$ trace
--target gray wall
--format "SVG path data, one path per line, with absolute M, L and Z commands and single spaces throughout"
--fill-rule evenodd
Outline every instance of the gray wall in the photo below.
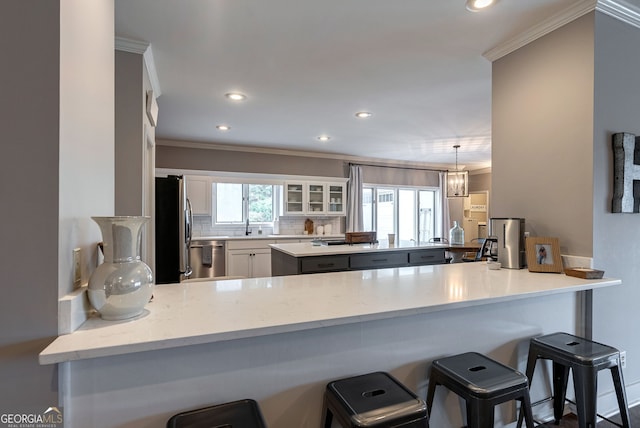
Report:
M 143 201 L 142 196 L 143 174 L 143 111 L 144 105 L 143 73 L 144 67 L 142 55 L 128 52 L 115 51 L 115 157 L 116 161 L 115 172 L 115 215 L 142 215 Z
M 157 140 L 156 155 L 156 168 L 186 169 L 206 171 L 247 172 L 271 174 L 280 174 L 333 177 L 348 177 L 348 168 L 342 159 L 334 159 L 319 157 L 289 156 L 291 155 L 241 151 L 234 151 L 167 146 L 161 144 L 172 143 L 171 141 Z
M 0 108 L 3 137 L 0 160 L 1 192 L 3 203 L 0 225 L 3 243 L 0 247 L 0 260 L 3 296 L 0 313 L 0 412 L 22 408 L 26 405 L 54 405 L 58 402 L 55 381 L 55 366 L 39 367 L 36 356 L 57 334 L 58 210 L 59 56 L 59 2 L 25 2 L 21 0 L 3 1 L 0 6 L 0 44 L 3 54 L 3 66 L 0 70 L 3 87 Z M 33 258 L 24 256 L 32 253 L 35 247 L 41 257 Z
M 4 93 L 0 99 L 3 139 L 0 157 L 3 207 L 0 224 L 3 243 L 0 250 L 3 296 L 0 311 L 0 380 L 0 412 L 21 410 L 43 411 L 49 406 L 58 406 L 57 367 L 38 365 L 38 354 L 58 333 L 57 298 L 72 288 L 72 248 L 81 247 L 84 253 L 83 278 L 88 278 L 91 257 L 88 253 L 99 239 L 99 231 L 89 218 L 90 214 L 113 214 L 113 0 L 87 1 L 82 0 L 38 1 L 7 0 L 0 3 L 0 22 L 3 65 L 0 69 Z
M 334 177 L 349 177 L 349 161 L 341 158 L 332 158 L 328 155 L 316 156 L 299 156 L 275 153 L 267 153 L 213 149 L 200 149 L 166 145 L 182 143 L 169 140 L 159 140 L 156 152 L 156 167 L 172 169 L 186 169 L 208 171 L 224 171 L 258 173 Z M 433 171 L 416 169 L 412 166 L 405 168 L 395 164 L 389 169 L 382 160 L 378 166 L 364 164 L 362 170 L 364 183 L 377 184 L 419 186 L 439 186 L 438 173 Z
M 563 27 L 498 60 L 493 63 L 492 116 L 492 174 L 490 200 L 492 217 L 525 217 L 527 229 L 534 236 L 558 236 L 562 253 L 583 256 L 592 256 L 593 156 L 593 37 L 594 14 L 591 13 Z
M 618 132 L 629 132 L 640 136 L 640 75 L 640 30 L 624 24 L 603 14 L 597 14 L 595 22 L 596 33 L 595 56 L 595 99 L 593 151 L 594 155 L 593 174 L 594 199 L 593 208 L 593 254 L 596 268 L 605 270 L 607 276 L 616 277 L 623 279 L 623 286 L 605 291 L 594 291 L 594 311 L 593 337 L 608 342 L 628 352 L 628 364 L 625 373 L 630 399 L 640 401 L 640 341 L 637 334 L 640 318 L 638 307 L 640 300 L 640 244 L 640 214 L 611 214 L 612 184 L 613 180 L 611 134 Z
M 636 214 L 612 214 L 610 209 L 613 183 L 611 134 L 622 131 L 640 134 L 640 87 L 637 83 L 640 64 L 640 30 L 595 11 L 495 62 L 493 68 L 492 214 L 502 216 L 524 216 L 533 234 L 559 237 L 563 253 L 593 257 L 594 267 L 605 270 L 607 276 L 622 279 L 623 286 L 593 292 L 592 338 L 629 352 L 625 377 L 629 402 L 640 402 L 640 342 L 636 333 L 640 318 L 637 307 L 640 296 L 638 287 L 640 248 L 634 241 L 640 237 L 640 217 Z M 600 377 L 599 408 L 604 413 L 615 411 L 616 407 L 609 376 Z

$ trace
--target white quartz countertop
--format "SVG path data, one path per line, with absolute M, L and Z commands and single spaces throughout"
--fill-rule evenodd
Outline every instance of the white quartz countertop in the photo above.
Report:
M 531 273 L 526 270 L 488 270 L 485 262 L 468 263 L 260 278 L 198 282 L 156 286 L 153 301 L 147 305 L 144 314 L 132 320 L 118 321 L 105 321 L 96 316 L 90 317 L 76 332 L 58 337 L 39 355 L 40 364 L 47 364 L 215 342 L 417 314 L 561 293 L 573 292 L 616 285 L 622 282 L 617 279 L 586 280 L 559 274 Z
M 321 256 L 328 255 L 347 254 L 376 252 L 403 251 L 414 249 L 447 249 L 451 246 L 447 244 L 439 244 L 431 243 L 417 244 L 413 242 L 401 242 L 396 245 L 389 245 L 387 240 L 382 240 L 376 244 L 331 245 L 315 245 L 311 242 L 293 243 L 271 244 L 269 246 L 274 249 L 295 257 Z

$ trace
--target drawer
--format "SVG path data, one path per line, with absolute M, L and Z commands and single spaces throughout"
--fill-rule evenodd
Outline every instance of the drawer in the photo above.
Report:
M 329 272 L 332 271 L 341 271 L 348 270 L 349 266 L 349 260 L 348 256 L 340 255 L 335 256 L 307 257 L 301 259 L 301 273 Z
M 350 267 L 353 269 L 360 269 L 388 267 L 406 266 L 408 262 L 407 251 L 395 251 L 393 252 L 388 252 L 373 254 L 358 254 L 350 256 Z
M 421 250 L 413 251 L 409 252 L 409 263 L 416 265 L 443 264 L 445 263 L 445 250 L 440 249 Z

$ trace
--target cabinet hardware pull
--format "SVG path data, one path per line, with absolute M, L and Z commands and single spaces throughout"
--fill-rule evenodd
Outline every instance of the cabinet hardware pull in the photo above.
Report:
M 334 263 L 326 263 L 324 264 L 320 263 L 319 265 L 318 263 L 318 267 L 323 268 L 329 267 L 333 267 L 334 265 Z

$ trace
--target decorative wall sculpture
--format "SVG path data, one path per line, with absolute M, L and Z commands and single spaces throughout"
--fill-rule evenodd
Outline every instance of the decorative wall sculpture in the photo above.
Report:
M 614 156 L 614 177 L 613 188 L 612 213 L 636 213 L 640 212 L 640 138 L 631 133 L 615 133 L 612 137 L 612 141 Z

